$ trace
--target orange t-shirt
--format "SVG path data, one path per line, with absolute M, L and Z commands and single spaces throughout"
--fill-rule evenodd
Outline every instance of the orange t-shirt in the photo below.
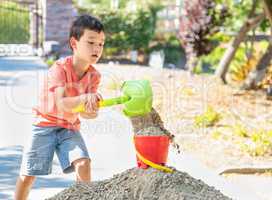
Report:
M 56 61 L 52 67 L 49 70 L 43 81 L 37 106 L 33 108 L 35 116 L 35 120 L 34 125 L 43 126 L 43 127 L 52 126 L 58 126 L 74 130 L 80 130 L 80 122 L 78 117 L 79 113 L 72 113 L 58 110 L 56 106 L 55 96 L 54 92 L 57 87 L 65 87 L 65 96 L 68 97 L 77 96 L 85 93 L 96 92 L 100 81 L 101 75 L 94 67 L 90 65 L 89 68 L 82 78 L 79 80 L 73 68 L 72 63 L 73 56 L 69 56 L 65 58 L 57 61 Z

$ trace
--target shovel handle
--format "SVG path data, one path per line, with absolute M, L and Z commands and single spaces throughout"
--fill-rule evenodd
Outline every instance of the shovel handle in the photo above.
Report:
M 100 101 L 99 102 L 99 107 L 105 107 L 115 105 L 121 104 L 127 102 L 130 98 L 130 97 L 123 95 L 125 96 L 122 96 L 114 98 L 107 99 Z M 72 110 L 73 113 L 84 112 L 85 112 L 85 108 L 84 104 L 82 104 L 78 106 Z
M 142 155 L 137 151 L 137 150 L 136 148 L 136 155 L 138 156 L 138 160 L 139 159 L 145 164 L 149 166 L 158 170 L 159 170 L 169 173 L 173 173 L 174 171 L 174 170 L 168 167 L 157 164 L 149 160 Z M 133 138 L 133 141 L 135 145 L 135 138 Z
M 125 96 L 122 96 L 115 98 L 106 99 L 99 102 L 99 107 L 105 107 L 115 105 L 122 104 L 128 101 L 129 99 L 130 101 L 130 97 L 123 95 Z
M 152 161 L 149 160 L 144 157 L 136 150 L 136 154 L 141 161 L 145 164 L 153 168 L 169 173 L 173 173 L 174 171 L 174 170 L 168 167 L 163 166 L 152 162 Z

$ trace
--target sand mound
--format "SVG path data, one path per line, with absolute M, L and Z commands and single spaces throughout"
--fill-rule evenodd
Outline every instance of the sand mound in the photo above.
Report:
M 125 200 L 167 200 L 165 199 L 174 200 L 225 200 L 230 199 L 218 191 L 202 182 L 201 180 L 197 180 L 193 178 L 186 173 L 175 170 L 173 173 L 167 173 L 151 168 L 145 170 L 138 168 L 133 168 L 113 176 L 113 178 L 101 181 L 89 183 L 78 183 L 63 191 L 48 200 Z M 131 120 L 135 135 L 167 135 L 171 140 L 173 146 L 179 151 L 179 146 L 174 143 L 174 137 L 164 126 L 163 122 L 154 108 L 150 113 L 144 116 L 131 118 Z
M 78 183 L 63 191 L 48 200 L 100 200 L 167 200 L 165 199 L 177 200 L 229 200 L 230 199 L 218 191 L 202 182 L 201 180 L 197 180 L 193 178 L 186 173 L 174 170 L 174 173 L 165 173 L 152 168 L 149 168 L 145 170 L 138 168 L 133 168 L 116 175 L 113 178 L 102 181 L 94 182 L 88 184 L 84 183 Z

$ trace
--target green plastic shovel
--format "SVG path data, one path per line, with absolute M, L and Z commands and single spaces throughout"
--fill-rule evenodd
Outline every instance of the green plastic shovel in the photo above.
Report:
M 99 107 L 106 107 L 120 104 L 124 104 L 123 114 L 124 113 L 127 117 L 140 116 L 145 115 L 151 111 L 152 107 L 152 102 L 153 98 L 152 89 L 149 81 L 147 80 L 128 80 L 130 81 L 125 81 L 121 87 L 122 92 L 122 96 L 116 98 L 106 99 L 99 102 Z M 72 111 L 74 112 L 84 112 L 85 110 L 85 105 L 81 105 L 79 106 Z

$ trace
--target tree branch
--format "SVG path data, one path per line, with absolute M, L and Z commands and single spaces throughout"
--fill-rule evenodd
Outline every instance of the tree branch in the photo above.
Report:
M 262 14 L 257 15 L 256 17 L 247 19 L 247 20 L 241 28 L 240 30 L 236 36 L 231 42 L 229 45 L 229 46 L 223 57 L 220 61 L 219 65 L 215 73 L 215 75 L 219 77 L 225 84 L 226 82 L 225 77 L 228 70 L 230 64 L 241 42 L 243 42 L 246 36 L 247 32 L 254 28 L 263 20 L 265 16 L 263 12 Z

